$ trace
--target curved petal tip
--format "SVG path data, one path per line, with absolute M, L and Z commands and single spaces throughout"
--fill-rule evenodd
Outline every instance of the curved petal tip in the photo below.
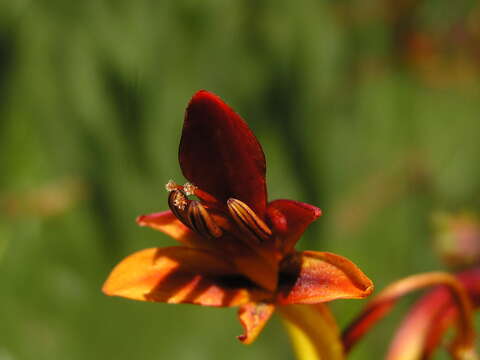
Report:
M 257 337 L 260 333 L 275 310 L 275 306 L 272 304 L 260 302 L 250 302 L 240 307 L 238 313 L 239 319 L 244 330 L 244 334 L 237 336 L 237 339 L 244 344 L 251 344 Z
M 331 253 L 325 252 L 306 251 L 295 253 L 283 264 L 278 297 L 279 304 L 292 304 L 299 303 L 312 304 L 330 301 L 337 299 L 358 299 L 367 297 L 373 292 L 374 286 L 371 280 L 353 263 L 349 260 L 341 256 Z

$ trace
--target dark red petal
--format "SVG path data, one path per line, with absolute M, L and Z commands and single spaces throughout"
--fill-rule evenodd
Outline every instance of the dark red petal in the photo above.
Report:
M 180 145 L 179 154 L 180 166 L 185 177 L 201 189 L 211 194 L 225 204 L 229 198 L 239 199 L 249 205 L 260 217 L 264 217 L 266 202 L 266 195 L 265 174 L 266 170 L 265 159 L 262 149 L 254 135 L 242 118 L 217 96 L 202 89 L 194 95 L 187 107 Z
M 247 344 L 251 344 L 255 340 L 262 330 L 273 313 L 275 308 L 276 307 L 272 304 L 260 302 L 251 302 L 241 306 L 238 312 L 238 316 L 244 330 L 244 334 L 237 337 L 242 343 Z
M 282 264 L 279 285 L 279 289 L 277 299 L 277 303 L 282 305 L 291 304 L 315 304 L 340 299 L 366 298 L 373 290 L 373 284 L 369 278 L 354 264 L 350 260 L 335 254 L 324 252 L 305 251 L 294 253 Z
M 285 254 L 293 251 L 295 245 L 310 223 L 317 219 L 321 214 L 321 210 L 315 206 L 305 203 L 289 200 L 282 199 L 273 201 L 268 204 L 267 214 L 276 234 L 281 240 L 281 250 Z
M 226 260 L 204 250 L 185 247 L 168 247 L 166 248 L 155 248 L 142 250 L 131 255 L 120 262 L 111 272 L 102 289 L 105 294 L 112 296 L 118 296 L 136 300 L 172 303 L 189 303 L 210 306 L 236 306 L 253 301 L 260 301 L 271 295 L 263 291 L 244 278 L 239 277 L 233 267 Z

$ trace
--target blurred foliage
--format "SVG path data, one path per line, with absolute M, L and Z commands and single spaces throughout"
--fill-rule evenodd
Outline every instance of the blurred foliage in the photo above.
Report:
M 182 0 L 172 1 L 115 1 L 3 0 L 0 5 L 0 279 L 3 288 L 0 303 L 0 359 L 196 359 L 293 358 L 288 341 L 278 322 L 271 323 L 253 347 L 242 347 L 233 336 L 241 332 L 233 310 L 137 303 L 103 296 L 99 288 L 114 264 L 133 250 L 174 243 L 161 234 L 135 226 L 136 215 L 167 208 L 163 184 L 170 178 L 181 180 L 176 156 L 184 108 L 194 91 L 204 88 L 219 94 L 249 121 L 267 153 L 270 198 L 288 197 L 320 205 L 325 215 L 311 227 L 300 246 L 312 249 L 334 251 L 355 261 L 375 282 L 378 289 L 401 276 L 442 267 L 430 247 L 432 211 L 478 210 L 480 183 L 479 105 L 480 55 L 480 7 L 476 1 L 419 0 L 261 1 Z M 352 355 L 352 359 L 374 359 L 384 352 L 397 320 L 394 316 L 376 329 Z M 362 301 L 339 301 L 332 305 L 343 326 L 362 307 Z

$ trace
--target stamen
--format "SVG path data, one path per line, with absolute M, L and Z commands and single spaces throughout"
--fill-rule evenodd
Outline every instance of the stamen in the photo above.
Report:
M 236 223 L 243 232 L 249 234 L 255 238 L 260 242 L 268 239 L 272 235 L 272 231 L 270 229 L 255 213 L 250 207 L 241 201 L 236 199 L 230 198 L 227 202 L 228 207 L 229 211 Z
M 173 180 L 169 180 L 165 187 L 169 193 L 168 200 L 169 208 L 180 221 L 202 236 L 217 238 L 223 235 L 223 230 L 217 225 L 204 206 L 198 201 L 193 201 L 188 198 L 189 195 L 194 195 L 197 188 L 196 186 L 188 182 L 183 186 L 176 184 Z
M 189 203 L 187 214 L 189 224 L 193 230 L 197 232 L 200 236 L 217 238 L 221 236 L 223 232 L 219 226 L 217 225 L 203 205 L 200 204 L 200 202 L 194 200 Z
M 174 181 L 170 179 L 165 186 L 165 189 L 169 192 L 171 192 L 178 189 L 179 187 L 179 185 L 174 182 Z
M 183 189 L 186 195 L 194 195 L 195 191 L 197 188 L 196 186 L 191 183 L 188 182 L 184 184 Z

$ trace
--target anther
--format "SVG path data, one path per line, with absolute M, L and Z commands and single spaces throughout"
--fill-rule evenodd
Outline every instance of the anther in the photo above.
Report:
M 241 201 L 233 198 L 230 198 L 227 202 L 228 207 L 229 211 L 236 223 L 239 227 L 244 233 L 249 234 L 255 238 L 260 242 L 268 239 L 272 235 L 272 231 L 270 229 L 255 213 L 250 207 Z
M 183 191 L 179 190 L 172 190 L 168 197 L 168 204 L 170 209 L 174 214 L 177 218 L 187 225 L 188 223 L 186 219 L 186 212 L 185 210 L 188 204 L 188 200 L 186 196 Z
M 184 184 L 183 189 L 186 195 L 194 195 L 195 191 L 197 188 L 196 186 L 191 183 L 188 182 Z
M 206 237 L 211 237 L 216 238 L 220 237 L 223 233 L 221 229 L 215 222 L 209 214 L 205 207 L 197 201 L 193 200 L 189 204 L 187 212 L 188 222 L 191 228 L 195 231 L 200 235 Z
M 165 186 L 165 189 L 169 192 L 171 192 L 178 189 L 179 187 L 173 180 L 169 180 Z

